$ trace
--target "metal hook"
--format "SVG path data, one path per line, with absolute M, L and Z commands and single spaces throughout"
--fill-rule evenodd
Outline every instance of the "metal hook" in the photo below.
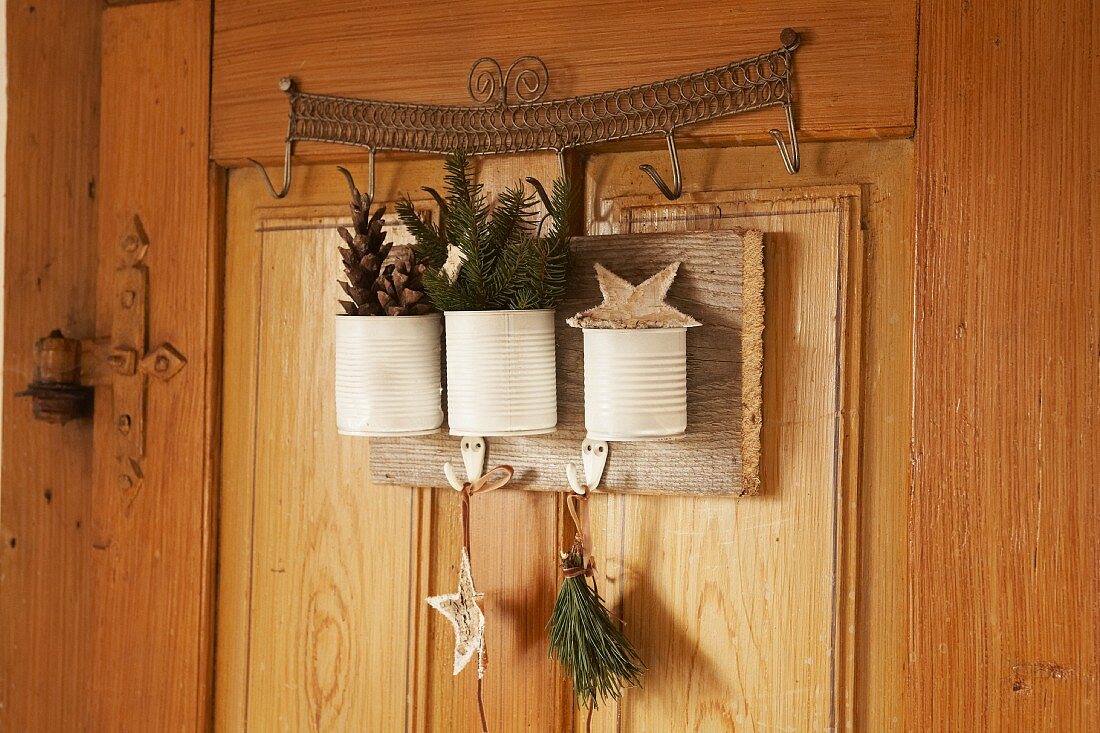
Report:
M 374 163 L 375 151 L 370 148 L 370 159 L 368 175 L 368 188 L 366 195 L 368 205 L 374 203 L 374 192 L 375 168 Z M 360 193 L 349 170 L 342 166 L 337 166 L 337 170 L 344 176 L 347 182 L 349 189 L 352 193 L 353 197 L 359 196 Z
M 595 440 L 586 437 L 582 443 L 581 454 L 585 477 L 585 484 L 581 485 L 578 479 L 576 469 L 573 463 L 567 463 L 566 468 L 567 478 L 571 489 L 576 493 L 582 495 L 597 488 L 600 482 L 607 460 L 609 449 L 608 442 Z
M 277 192 L 265 167 L 254 159 L 248 158 L 249 162 L 253 164 L 261 173 L 271 196 L 276 199 L 283 199 L 289 191 L 292 173 L 291 164 L 294 141 L 291 137 L 293 122 L 293 115 L 288 124 L 284 153 L 283 176 L 283 182 L 281 187 Z M 292 99 L 297 93 L 297 88 L 294 79 L 290 77 L 282 77 L 279 82 L 279 89 Z
M 800 165 L 799 149 L 793 113 L 793 103 L 789 102 L 785 104 L 788 132 L 791 142 L 791 151 L 789 152 L 783 139 L 781 131 L 777 129 L 770 129 L 769 133 L 775 142 L 778 148 L 785 167 L 789 174 L 794 174 L 799 171 Z
M 268 173 L 262 164 L 253 158 L 248 158 L 248 161 L 258 169 L 262 175 L 267 188 L 271 196 L 276 199 L 281 199 L 285 197 L 289 191 L 291 183 L 291 160 L 293 148 L 293 140 L 287 140 L 285 147 L 283 169 L 283 182 L 281 187 L 277 192 Z
M 524 180 L 534 188 L 539 199 L 548 213 L 552 210 L 551 200 L 543 184 L 536 178 L 529 176 Z
M 682 175 L 673 133 L 669 132 L 666 136 L 667 143 L 673 170 L 673 186 L 671 190 L 657 171 L 652 165 L 646 164 L 641 165 L 640 169 L 647 174 L 665 197 L 669 200 L 676 200 L 682 195 Z
M 536 236 L 541 238 L 543 227 L 550 218 L 553 210 L 551 200 L 545 188 L 538 179 L 528 176 L 524 180 L 535 189 L 536 193 L 546 212 L 540 218 L 536 228 Z

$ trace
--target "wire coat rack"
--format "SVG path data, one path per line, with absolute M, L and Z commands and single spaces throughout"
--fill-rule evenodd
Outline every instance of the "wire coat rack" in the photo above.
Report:
M 659 134 L 666 138 L 673 178 L 671 187 L 651 164 L 640 167 L 670 201 L 682 194 L 682 177 L 674 132 L 685 125 L 781 105 L 785 109 L 789 146 L 779 129 L 769 129 L 788 173 L 798 173 L 800 163 L 792 94 L 793 54 L 800 44 L 800 34 L 789 28 L 782 30 L 778 49 L 713 68 L 662 81 L 595 94 L 543 101 L 550 82 L 549 69 L 538 56 L 523 56 L 506 67 L 486 56 L 473 63 L 466 82 L 474 105 L 433 105 L 366 100 L 301 92 L 293 78 L 284 76 L 279 85 L 289 100 L 289 119 L 284 151 L 283 181 L 278 190 L 260 162 L 249 160 L 259 169 L 273 198 L 284 198 L 291 186 L 293 147 L 297 141 L 313 141 L 367 148 L 370 164 L 368 191 L 373 198 L 375 153 L 383 150 L 443 155 L 460 148 L 473 156 L 555 150 L 564 176 L 564 154 L 568 150 L 622 139 Z

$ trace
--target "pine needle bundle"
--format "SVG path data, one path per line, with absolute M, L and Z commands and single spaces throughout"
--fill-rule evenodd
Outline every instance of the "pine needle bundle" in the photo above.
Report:
M 562 566 L 567 576 L 559 592 L 550 621 L 550 656 L 557 659 L 571 678 L 578 705 L 592 710 L 598 707 L 598 703 L 620 698 L 623 687 L 638 686 L 645 667 L 633 646 L 618 627 L 600 596 L 594 581 L 590 583 L 583 570 L 583 553 L 579 544 L 575 544 L 568 554 L 563 557 Z
M 539 219 L 536 192 L 528 192 L 521 182 L 503 191 L 491 207 L 482 185 L 474 180 L 469 156 L 460 151 L 448 155 L 445 161 L 446 198 L 429 188 L 425 188 L 440 204 L 440 221 L 437 225 L 420 216 L 409 199 L 399 202 L 396 212 L 415 238 L 417 257 L 430 265 L 422 280 L 433 304 L 441 310 L 513 310 L 553 308 L 565 293 L 569 263 L 569 218 L 572 202 L 569 184 L 564 178 L 558 179 L 546 201 L 547 214 L 543 221 Z

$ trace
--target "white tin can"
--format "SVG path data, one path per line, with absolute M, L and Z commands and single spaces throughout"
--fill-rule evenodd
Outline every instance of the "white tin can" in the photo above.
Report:
M 441 402 L 441 314 L 418 316 L 361 316 L 339 315 L 335 316 L 335 389 L 338 432 L 345 435 L 368 436 L 404 436 L 430 434 L 438 431 L 443 421 Z
M 445 313 L 446 321 L 448 420 L 451 435 L 504 436 L 528 435 L 553 432 L 557 423 L 557 409 L 554 310 L 547 309 L 511 311 L 449 311 Z
M 631 441 L 675 437 L 683 434 L 687 426 L 687 395 L 686 328 L 654 328 L 650 329 L 584 329 L 585 423 L 589 438 L 610 441 Z

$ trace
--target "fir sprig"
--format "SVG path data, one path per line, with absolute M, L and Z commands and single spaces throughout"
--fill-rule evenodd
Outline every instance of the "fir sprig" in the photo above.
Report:
M 572 679 L 575 696 L 579 705 L 593 710 L 601 702 L 619 698 L 624 687 L 638 686 L 645 667 L 634 648 L 613 620 L 596 587 L 583 574 L 565 579 L 556 601 L 549 624 L 550 632 L 550 656 L 557 659 Z M 563 568 L 580 568 L 583 561 L 580 547 L 575 545 L 562 561 Z
M 569 219 L 573 202 L 566 179 L 556 181 L 549 202 L 544 235 L 540 231 L 543 227 L 537 217 L 537 196 L 520 184 L 507 188 L 490 208 L 482 185 L 474 180 L 469 157 L 461 151 L 448 155 L 445 161 L 446 198 L 432 192 L 442 206 L 439 226 L 421 218 L 408 198 L 399 203 L 397 209 L 400 218 L 416 239 L 415 251 L 431 266 L 424 276 L 425 287 L 433 304 L 443 310 L 511 310 L 553 308 L 564 295 L 569 263 Z M 441 268 L 453 248 L 462 255 L 462 265 L 453 282 Z

